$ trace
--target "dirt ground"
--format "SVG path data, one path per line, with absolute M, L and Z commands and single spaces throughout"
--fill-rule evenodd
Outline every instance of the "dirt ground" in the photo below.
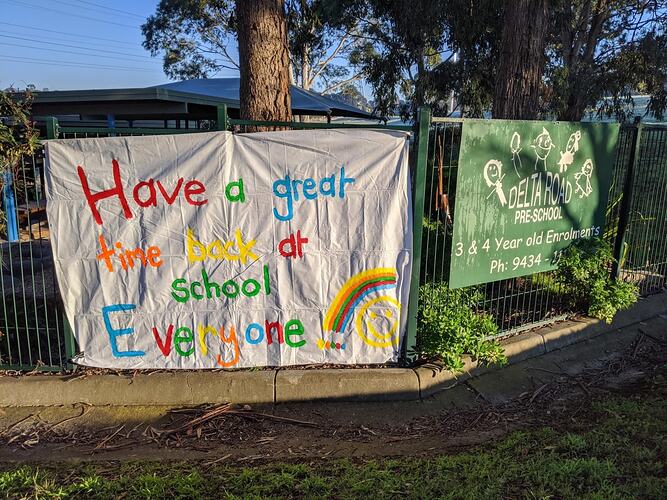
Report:
M 475 392 L 474 385 L 461 384 L 430 400 L 418 402 L 374 403 L 315 403 L 249 407 L 226 405 L 193 408 L 131 407 L 94 408 L 83 405 L 69 407 L 0 409 L 0 462 L 58 461 L 161 460 L 197 459 L 209 463 L 260 463 L 321 458 L 361 457 L 426 456 L 452 453 L 498 439 L 512 431 L 548 426 L 554 428 L 587 428 L 595 423 L 594 401 L 612 394 L 667 394 L 667 349 L 663 339 L 644 333 L 639 329 L 624 350 L 577 374 L 550 368 L 554 363 L 515 367 L 531 381 L 529 389 L 499 404 L 493 404 Z

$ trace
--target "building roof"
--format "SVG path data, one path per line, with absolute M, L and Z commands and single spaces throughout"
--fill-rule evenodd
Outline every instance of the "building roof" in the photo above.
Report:
M 36 92 L 33 104 L 33 114 L 37 116 L 60 115 L 79 115 L 83 119 L 105 118 L 111 114 L 120 119 L 211 119 L 216 117 L 216 107 L 226 103 L 231 116 L 238 115 L 240 78 L 213 78 L 188 80 L 143 88 L 77 90 Z M 300 88 L 292 86 L 291 91 L 293 115 L 322 115 L 372 118 L 372 114 L 352 106 Z
M 365 118 L 372 117 L 371 113 L 339 101 L 327 97 L 315 92 L 306 90 L 295 86 L 291 86 L 292 110 L 294 114 L 318 114 L 336 116 L 345 116 Z M 231 107 L 238 109 L 239 105 L 240 83 L 240 78 L 213 78 L 209 79 L 195 79 L 159 85 L 154 88 L 173 90 L 218 99 L 222 99 Z

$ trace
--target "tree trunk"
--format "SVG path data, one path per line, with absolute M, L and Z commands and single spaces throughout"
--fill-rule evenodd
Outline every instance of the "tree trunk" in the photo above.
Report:
M 572 79 L 568 79 L 571 80 L 568 87 L 569 93 L 567 101 L 567 107 L 556 117 L 560 121 L 581 121 L 587 109 L 587 99 L 588 95 L 585 85 L 580 85 Z
M 311 90 L 312 79 L 310 62 L 310 53 L 308 45 L 304 45 L 302 52 L 302 78 L 301 87 L 305 90 Z
M 540 88 L 545 62 L 545 43 L 549 20 L 547 0 L 513 0 L 505 2 L 500 55 L 495 84 L 493 107 L 493 118 L 524 119 L 534 119 L 538 117 Z
M 595 105 L 600 96 L 594 91 L 600 77 L 596 73 L 595 55 L 600 42 L 604 26 L 612 14 L 612 9 L 609 1 L 600 0 L 594 6 L 589 2 L 579 16 L 568 23 L 567 30 L 561 36 L 562 42 L 562 48 L 565 52 L 563 59 L 567 75 L 567 98 L 566 107 L 556 118 L 563 121 L 580 121 L 584 116 L 588 107 Z M 582 27 L 577 30 L 570 26 Z
M 289 55 L 284 7 L 284 0 L 236 0 L 236 11 L 238 30 L 240 73 L 240 119 L 283 121 L 291 121 L 291 100 L 290 96 Z

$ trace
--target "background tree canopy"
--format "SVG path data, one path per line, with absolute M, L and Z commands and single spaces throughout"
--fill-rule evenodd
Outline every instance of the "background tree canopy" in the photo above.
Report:
M 401 114 L 405 119 L 413 116 L 418 105 L 429 104 L 437 115 L 458 112 L 466 116 L 480 116 L 494 109 L 495 116 L 556 118 L 563 120 L 580 120 L 589 112 L 625 120 L 633 114 L 633 94 L 649 95 L 647 111 L 662 120 L 667 104 L 667 0 L 519 0 L 515 3 L 482 0 L 286 0 L 285 7 L 290 58 L 290 79 L 295 85 L 332 94 L 361 107 L 367 102 L 358 85 L 362 82 L 378 116 Z M 237 31 L 233 0 L 161 0 L 154 14 L 143 24 L 144 46 L 155 56 L 162 55 L 165 73 L 172 78 L 214 77 L 222 69 L 238 69 L 236 42 Z M 514 90 L 516 80 L 529 82 Z

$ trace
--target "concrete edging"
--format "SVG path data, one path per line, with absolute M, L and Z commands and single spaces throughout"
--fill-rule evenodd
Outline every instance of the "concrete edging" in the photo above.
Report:
M 449 388 L 469 378 L 502 368 L 481 366 L 467 357 L 464 372 L 456 374 L 437 365 L 426 365 L 415 368 L 298 369 L 252 370 L 219 372 L 203 371 L 139 373 L 133 376 L 121 374 L 79 375 L 46 375 L 0 376 L 0 407 L 23 406 L 55 406 L 82 403 L 100 406 L 181 406 L 229 402 L 251 404 L 314 401 L 390 401 L 423 399 Z M 646 320 L 667 312 L 667 292 L 642 299 L 631 310 L 618 314 L 611 326 L 590 318 L 568 321 L 506 339 L 502 343 L 510 365 Z

